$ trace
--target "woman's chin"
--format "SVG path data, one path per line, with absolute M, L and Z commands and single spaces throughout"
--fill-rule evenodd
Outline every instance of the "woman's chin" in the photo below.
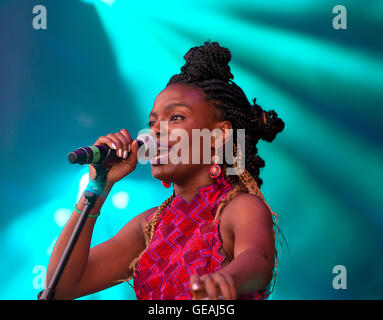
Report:
M 176 168 L 170 164 L 152 164 L 152 176 L 157 179 L 168 183 L 172 182 L 176 173 Z

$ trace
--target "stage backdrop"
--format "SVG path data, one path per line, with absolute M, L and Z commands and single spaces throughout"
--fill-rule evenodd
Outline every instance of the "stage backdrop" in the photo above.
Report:
M 257 102 L 267 110 L 275 110 L 286 123 L 286 128 L 271 144 L 260 142 L 258 151 L 267 164 L 260 172 L 264 183 L 262 189 L 267 201 L 279 215 L 280 226 L 289 247 L 283 245 L 277 284 L 271 299 L 383 299 L 382 251 L 383 247 L 382 147 L 383 93 L 382 23 L 383 1 L 275 0 L 112 1 L 83 1 L 3 0 L 0 4 L 0 106 L 1 187 L 0 234 L 0 299 L 35 299 L 41 289 L 52 248 L 87 180 L 87 168 L 69 164 L 67 154 L 76 148 L 93 144 L 98 136 L 126 128 L 135 136 L 140 129 L 145 128 L 155 98 L 173 74 L 178 73 L 184 62 L 183 56 L 189 48 L 201 45 L 209 39 L 229 48 L 232 53 L 231 67 L 235 82 L 243 88 L 249 99 L 257 98 Z M 142 211 L 160 204 L 171 193 L 151 177 L 150 165 L 139 165 L 135 172 L 116 185 L 106 202 L 95 228 L 92 246 L 100 243 L 115 235 L 127 221 Z M 83 299 L 136 299 L 129 284 L 122 284 Z M 37 4 L 45 7 L 47 20 L 33 21 L 37 14 L 32 11 Z M 340 271 L 346 271 L 347 288 L 335 289 Z M 337 5 L 345 5 L 341 11 Z

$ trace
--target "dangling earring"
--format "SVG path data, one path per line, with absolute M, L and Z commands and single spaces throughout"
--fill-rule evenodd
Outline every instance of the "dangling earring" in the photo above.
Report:
M 166 188 L 169 188 L 171 185 L 171 183 L 166 183 L 168 182 L 161 181 L 163 186 Z
M 219 157 L 216 155 L 215 154 L 212 158 L 212 163 L 209 168 L 209 176 L 214 179 L 218 177 L 221 173 L 221 166 L 218 164 L 217 164 L 219 161 Z

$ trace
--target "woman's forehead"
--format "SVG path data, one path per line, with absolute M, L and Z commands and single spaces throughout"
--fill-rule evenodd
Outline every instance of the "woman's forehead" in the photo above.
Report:
M 154 102 L 153 109 L 156 109 L 167 104 L 167 103 L 175 101 L 182 102 L 191 105 L 197 104 L 205 102 L 205 95 L 201 89 L 189 85 L 181 84 L 175 84 L 169 86 L 160 92 L 156 98 Z

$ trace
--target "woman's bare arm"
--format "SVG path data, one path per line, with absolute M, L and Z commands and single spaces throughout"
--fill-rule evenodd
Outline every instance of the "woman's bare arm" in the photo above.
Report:
M 86 295 L 103 290 L 114 285 L 120 284 L 122 280 L 126 279 L 131 275 L 128 271 L 129 266 L 133 259 L 137 257 L 145 248 L 145 243 L 144 236 L 141 229 L 141 225 L 143 220 L 147 215 L 152 213 L 157 208 L 152 208 L 138 215 L 131 220 L 112 238 L 90 249 L 88 261 L 85 269 L 79 281 L 72 291 L 74 298 Z
M 95 218 L 88 218 L 79 236 L 75 246 L 55 290 L 55 299 L 73 299 L 105 289 L 119 283 L 118 280 L 126 279 L 129 275 L 128 270 L 130 263 L 144 248 L 144 237 L 141 230 L 141 224 L 146 215 L 151 213 L 156 208 L 153 208 L 141 213 L 126 224 L 119 233 L 109 240 L 90 249 L 91 238 L 96 220 Z M 54 248 L 48 267 L 46 280 L 46 284 L 49 284 L 50 280 L 77 221 L 79 217 L 78 213 L 74 211 L 59 237 Z M 98 197 L 89 215 L 98 213 L 101 209 L 107 195 L 110 191 L 111 187 L 107 187 L 105 193 L 105 198 Z M 78 203 L 78 208 L 82 210 L 85 198 L 82 196 Z
M 271 214 L 269 210 L 262 200 L 255 195 L 243 193 L 234 198 L 224 209 L 222 213 L 225 217 L 228 229 L 234 236 L 234 246 L 233 251 L 234 259 L 223 268 L 214 273 L 210 273 L 199 276 L 193 274 L 190 285 L 194 298 L 198 299 L 206 296 L 210 299 L 216 299 L 220 292 L 224 299 L 237 299 L 241 294 L 245 293 L 258 291 L 263 289 L 272 280 L 274 260 L 274 244 L 273 223 Z
M 127 272 L 131 261 L 144 247 L 143 237 L 140 226 L 142 218 L 146 214 L 142 213 L 133 219 L 113 238 L 95 247 L 90 249 L 92 235 L 96 219 L 89 217 L 83 227 L 55 290 L 55 299 L 72 299 L 104 289 L 118 283 L 117 281 L 128 276 Z M 98 214 L 113 185 L 133 171 L 137 164 L 138 141 L 133 142 L 129 133 L 125 128 L 118 132 L 99 137 L 93 145 L 104 145 L 116 151 L 118 161 L 106 162 L 99 166 L 89 165 L 89 176 L 91 181 L 96 182 L 103 192 L 102 196 L 97 198 L 89 214 L 93 215 Z M 60 235 L 53 250 L 47 271 L 46 284 L 49 284 L 79 217 L 74 210 L 72 215 Z M 78 209 L 83 210 L 85 198 L 83 193 L 77 205 Z
M 228 204 L 227 208 L 227 212 L 234 236 L 234 259 L 220 271 L 232 275 L 238 295 L 243 293 L 261 290 L 269 283 L 272 278 L 273 273 L 275 245 L 274 240 L 272 215 L 261 199 L 254 195 L 248 194 L 241 194 Z

